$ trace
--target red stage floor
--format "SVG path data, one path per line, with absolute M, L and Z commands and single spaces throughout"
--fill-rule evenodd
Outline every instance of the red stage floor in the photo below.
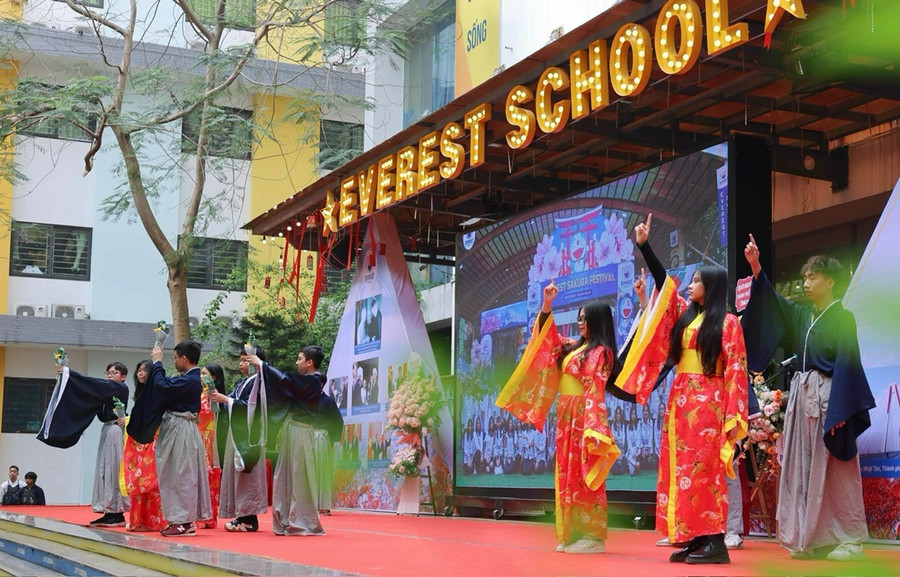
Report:
M 795 561 L 772 540 L 751 538 L 746 540 L 744 549 L 732 551 L 730 565 L 696 566 L 668 563 L 668 556 L 674 549 L 654 546 L 658 536 L 655 532 L 620 529 L 611 529 L 605 555 L 580 555 L 556 553 L 554 527 L 548 524 L 520 521 L 422 516 L 417 517 L 339 509 L 322 520 L 328 534 L 317 537 L 278 537 L 271 532 L 271 517 L 263 515 L 259 533 L 228 533 L 222 528 L 199 531 L 197 536 L 177 539 L 184 544 L 275 558 L 290 562 L 373 576 L 500 575 L 504 577 L 526 577 L 615 575 L 621 577 L 695 575 L 900 575 L 900 545 L 866 545 L 867 561 L 841 564 L 823 561 Z M 96 516 L 88 506 L 22 507 L 15 512 L 85 525 Z M 141 536 L 164 538 L 154 533 L 140 533 Z

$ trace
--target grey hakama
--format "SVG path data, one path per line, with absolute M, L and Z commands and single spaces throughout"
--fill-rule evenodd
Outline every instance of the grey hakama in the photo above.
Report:
M 119 477 L 124 445 L 123 430 L 115 420 L 104 423 L 101 430 L 96 463 L 92 500 L 91 504 L 94 512 L 99 513 L 122 513 L 129 510 L 130 500 L 127 496 L 123 496 L 120 489 Z
M 209 481 L 207 472 L 205 448 L 193 413 L 186 413 L 166 411 L 163 415 L 156 447 L 156 460 L 163 515 L 167 522 L 174 524 L 182 524 L 212 518 L 212 512 Z
M 314 429 L 315 444 L 314 448 L 316 465 L 317 489 L 317 507 L 319 511 L 331 509 L 333 498 L 333 474 L 334 446 L 326 429 Z
M 235 466 L 235 451 L 234 444 L 230 438 L 226 444 L 224 457 L 222 461 L 222 475 L 219 506 L 219 516 L 225 518 L 234 518 L 252 515 L 264 514 L 268 507 L 265 449 L 261 449 L 262 457 L 249 472 L 238 471 Z
M 830 454 L 823 441 L 823 433 L 831 390 L 831 379 L 818 371 L 796 372 L 791 383 L 783 439 L 784 462 L 781 471 L 777 509 L 778 537 L 783 546 L 793 551 L 803 551 L 849 543 L 859 543 L 868 538 L 858 455 L 848 461 L 839 460 Z
M 312 425 L 288 419 L 285 423 L 282 434 L 282 440 L 273 481 L 273 496 L 272 515 L 274 533 L 280 535 L 321 535 L 325 532 L 319 519 L 317 501 L 316 463 L 314 450 L 315 434 Z

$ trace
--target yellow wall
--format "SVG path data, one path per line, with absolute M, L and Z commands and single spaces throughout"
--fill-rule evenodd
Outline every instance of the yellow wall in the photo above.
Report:
M 270 126 L 272 138 L 264 137 L 254 151 L 251 167 L 251 183 L 250 216 L 256 217 L 318 179 L 313 157 L 317 152 L 317 142 L 319 134 L 318 122 L 315 126 L 304 126 L 280 121 L 291 98 L 259 94 L 256 103 L 257 123 Z M 250 236 L 251 258 L 261 265 L 280 262 L 284 245 L 284 238 L 262 245 L 261 237 Z M 309 294 L 312 290 L 312 281 L 306 270 L 306 253 L 301 256 L 301 290 L 306 286 Z M 261 288 L 250 285 L 247 290 L 252 295 L 260 296 Z M 280 279 L 272 275 L 272 282 L 277 283 Z M 295 252 L 291 251 L 288 258 L 293 260 Z M 311 135 L 315 141 L 310 142 Z
M 23 0 L 0 0 L 0 18 L 12 19 L 17 20 L 21 20 L 23 9 Z
M 9 225 L 12 208 L 13 185 L 5 179 L 0 178 L 0 306 L 4 306 L 3 314 L 8 304 L 10 233 Z M 5 90 L 14 83 L 17 77 L 16 71 L 18 66 L 17 62 L 3 60 L 0 64 L 0 90 Z M 0 162 L 7 162 L 7 156 L 14 154 L 13 141 L 10 137 L 6 142 L 0 144 Z M 5 347 L 0 347 L 0 378 L 5 377 Z M 2 408 L 4 388 L 0 380 L 0 406 Z M 0 411 L 0 426 L 2 426 L 2 411 Z M 8 1 L 2 8 L 9 7 Z M 21 3 L 19 7 L 21 13 Z

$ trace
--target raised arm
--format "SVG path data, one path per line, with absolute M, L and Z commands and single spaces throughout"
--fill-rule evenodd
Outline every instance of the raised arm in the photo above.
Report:
M 757 279 L 761 270 L 761 266 L 759 262 L 760 252 L 758 247 L 752 234 L 749 234 L 749 241 L 744 250 L 745 257 L 751 268 L 751 271 L 754 279 Z
M 653 276 L 657 291 L 661 291 L 666 278 L 666 271 L 662 264 L 656 256 L 649 244 L 648 240 L 652 222 L 652 213 L 649 213 L 645 223 L 639 223 L 635 228 L 635 241 L 639 249 Z

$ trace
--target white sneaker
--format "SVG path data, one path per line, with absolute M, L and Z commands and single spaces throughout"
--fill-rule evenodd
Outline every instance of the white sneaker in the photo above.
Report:
M 605 542 L 602 540 L 587 538 L 583 538 L 571 544 L 564 547 L 564 553 L 576 553 L 580 554 L 599 553 L 605 552 Z
M 566 547 L 566 544 L 564 543 L 559 543 L 556 548 L 556 552 L 564 552 Z
M 724 539 L 725 544 L 727 549 L 741 549 L 743 546 L 743 537 L 739 535 L 735 534 L 727 534 Z
M 865 558 L 864 552 L 862 546 L 856 543 L 843 543 L 827 554 L 827 560 L 838 561 L 846 561 L 861 560 Z

